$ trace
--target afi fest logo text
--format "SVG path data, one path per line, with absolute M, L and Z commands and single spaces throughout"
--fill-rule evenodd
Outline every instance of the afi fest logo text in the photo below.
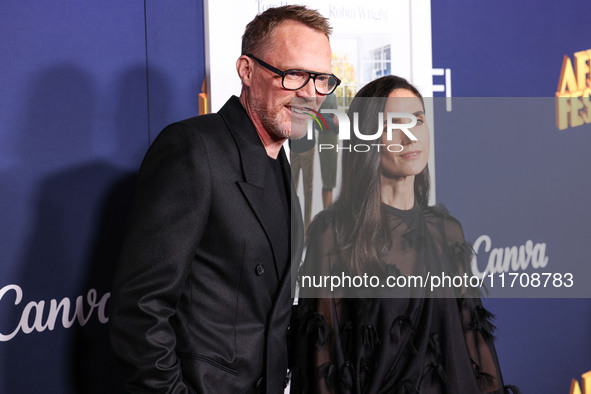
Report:
M 591 370 L 581 375 L 582 381 L 582 391 L 581 386 L 576 379 L 572 379 L 569 394 L 591 394 Z
M 376 143 L 376 141 L 381 141 L 381 137 L 384 131 L 383 127 L 384 123 L 384 112 L 378 112 L 378 128 L 376 132 L 372 134 L 363 134 L 359 128 L 359 117 L 358 113 L 353 113 L 353 133 L 361 140 L 368 141 L 367 145 L 363 143 L 351 145 L 345 147 L 333 144 L 319 144 L 318 151 L 329 150 L 334 150 L 339 151 L 346 150 L 350 152 L 367 152 L 374 148 L 378 149 L 378 153 L 382 149 L 395 153 L 403 151 L 404 147 L 399 144 Z M 315 111 L 308 113 L 309 117 L 307 127 L 307 140 L 313 140 L 313 127 L 314 121 L 319 127 L 321 132 L 326 132 L 328 128 L 327 123 L 322 114 L 330 114 L 336 116 L 338 120 L 338 136 L 339 140 L 351 140 L 351 122 L 347 114 L 343 111 L 331 109 L 321 109 L 320 112 Z M 409 129 L 415 127 L 417 123 L 417 119 L 415 115 L 410 113 L 388 112 L 385 117 L 386 131 L 386 140 L 391 142 L 392 138 L 393 130 L 401 130 L 411 141 L 419 141 Z M 368 142 L 373 140 L 373 144 Z
M 574 68 L 570 58 L 564 55 L 556 96 L 556 124 L 559 130 L 564 130 L 570 127 L 575 127 L 591 123 L 591 49 L 574 53 Z

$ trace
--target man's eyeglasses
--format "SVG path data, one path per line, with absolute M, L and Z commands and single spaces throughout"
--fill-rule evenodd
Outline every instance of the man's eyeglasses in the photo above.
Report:
M 310 81 L 308 80 L 313 79 L 316 92 L 323 95 L 331 94 L 341 82 L 341 80 L 332 74 L 317 73 L 305 70 L 295 69 L 291 69 L 284 71 L 278 69 L 259 59 L 251 54 L 245 54 L 249 57 L 256 61 L 265 68 L 277 74 L 282 77 L 282 85 L 285 89 L 294 91 L 302 88 Z

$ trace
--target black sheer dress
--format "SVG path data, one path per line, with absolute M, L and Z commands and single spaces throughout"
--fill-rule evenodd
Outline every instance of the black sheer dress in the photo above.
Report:
M 311 294 L 301 287 L 299 304 L 292 323 L 292 393 L 422 393 L 464 393 L 468 394 L 505 392 L 494 346 L 492 316 L 483 307 L 479 298 L 464 287 L 442 290 L 436 296 L 428 289 L 396 289 L 396 298 L 363 298 L 350 298 L 350 294 L 337 291 L 326 297 L 304 298 Z M 465 241 L 460 224 L 441 206 L 422 208 L 417 203 L 413 209 L 404 211 L 382 204 L 382 210 L 386 216 L 391 236 L 391 243 L 383 258 L 388 275 L 401 276 L 435 274 L 462 275 L 468 271 L 473 249 Z M 317 216 L 310 229 L 306 258 L 299 276 L 334 274 L 342 271 L 342 254 L 336 247 L 335 219 L 339 210 L 330 208 Z

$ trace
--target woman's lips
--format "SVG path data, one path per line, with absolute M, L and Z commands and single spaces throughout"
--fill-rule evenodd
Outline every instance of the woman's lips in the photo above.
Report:
M 422 152 L 418 150 L 413 150 L 415 151 L 410 151 L 403 154 L 399 155 L 400 158 L 407 159 L 414 159 L 420 157 L 420 156 Z

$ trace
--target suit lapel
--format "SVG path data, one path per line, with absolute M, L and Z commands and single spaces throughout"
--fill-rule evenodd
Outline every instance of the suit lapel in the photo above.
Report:
M 301 261 L 304 241 L 304 235 L 303 231 L 304 227 L 299 200 L 293 184 L 291 184 L 291 224 L 290 255 L 291 259 L 290 264 L 285 270 L 282 277 L 279 290 L 270 314 L 270 322 L 267 328 L 266 360 L 273 359 L 272 354 L 278 351 L 276 347 L 283 344 L 287 345 L 287 330 L 290 320 L 293 302 L 291 289 L 295 289 L 295 282 Z M 266 385 L 268 392 L 280 392 L 283 388 L 284 379 L 281 375 L 287 372 L 288 365 L 275 365 L 267 362 L 265 371 L 266 381 Z
M 279 351 L 275 346 L 285 344 L 286 338 L 286 330 L 290 317 L 292 302 L 290 289 L 300 263 L 304 239 L 303 234 L 303 223 L 299 201 L 291 180 L 291 171 L 283 148 L 278 159 L 281 160 L 283 175 L 290 180 L 290 216 L 291 220 L 290 253 L 291 263 L 282 270 L 278 270 L 276 254 L 277 243 L 273 238 L 271 222 L 276 219 L 269 205 L 264 199 L 265 178 L 268 167 L 266 151 L 250 119 L 236 96 L 233 96 L 218 113 L 222 116 L 233 136 L 239 151 L 245 181 L 238 184 L 265 232 L 273 251 L 277 276 L 280 283 L 269 317 L 267 327 L 266 364 L 265 370 L 266 386 L 267 390 L 273 390 L 282 389 L 283 379 L 282 374 L 287 370 L 287 365 L 277 365 L 267 362 L 272 359 L 271 353 Z
M 275 211 L 273 209 L 274 204 L 265 201 L 264 194 L 264 189 L 245 182 L 238 182 L 238 185 L 241 189 L 251 208 L 255 214 L 265 233 L 270 244 L 274 260 L 274 270 L 277 282 L 281 281 L 280 274 L 280 268 L 281 266 L 278 261 L 277 250 L 278 241 L 276 239 L 277 231 L 274 231 L 276 224 L 272 222 L 276 219 Z
M 276 217 L 273 207 L 276 202 L 265 201 L 265 180 L 267 176 L 267 171 L 271 171 L 269 165 L 266 151 L 250 119 L 237 97 L 233 96 L 219 112 L 230 130 L 240 153 L 241 165 L 245 181 L 237 183 L 264 231 L 270 244 L 273 255 L 276 280 L 281 281 L 282 265 L 278 264 L 277 253 L 278 242 L 276 238 L 276 231 L 273 231 Z

